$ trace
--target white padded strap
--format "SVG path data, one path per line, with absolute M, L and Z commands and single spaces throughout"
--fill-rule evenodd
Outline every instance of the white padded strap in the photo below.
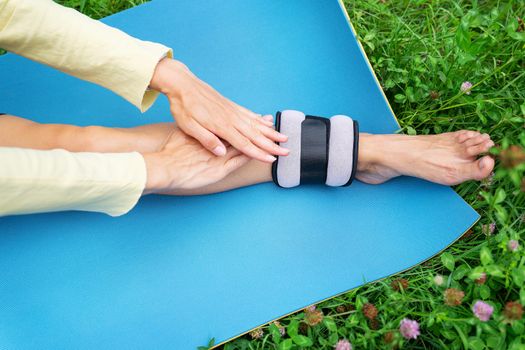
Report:
M 350 117 L 342 115 L 337 115 L 330 118 L 330 129 L 329 152 L 326 185 L 331 186 L 343 186 L 349 181 L 352 173 L 353 163 L 354 137 L 354 126 L 353 121 Z

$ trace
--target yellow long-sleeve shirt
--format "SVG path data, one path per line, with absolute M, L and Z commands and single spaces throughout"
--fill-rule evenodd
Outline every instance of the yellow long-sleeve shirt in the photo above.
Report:
M 172 57 L 172 50 L 159 44 L 136 39 L 116 29 L 89 18 L 74 10 L 59 5 L 50 0 L 0 0 L 0 47 L 28 58 L 51 66 L 72 75 L 108 88 L 144 111 L 151 106 L 159 93 L 148 89 L 156 65 L 163 56 Z M 26 149 L 0 147 L 0 216 L 6 215 L 63 210 L 83 210 L 101 212 L 114 216 L 125 214 L 134 206 L 143 192 L 146 181 L 146 170 L 143 157 L 138 152 L 117 154 L 73 153 L 62 150 L 41 151 Z

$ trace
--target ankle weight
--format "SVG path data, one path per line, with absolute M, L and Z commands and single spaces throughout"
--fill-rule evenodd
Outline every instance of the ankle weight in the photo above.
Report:
M 325 184 L 329 186 L 347 186 L 351 184 L 354 178 L 357 167 L 358 143 L 359 132 L 358 123 L 347 116 L 337 115 L 329 119 L 320 117 L 306 115 L 300 111 L 286 110 L 276 114 L 276 130 L 288 136 L 288 141 L 280 144 L 290 150 L 289 156 L 279 156 L 272 166 L 272 176 L 274 183 L 281 187 L 288 188 L 297 186 L 301 184 Z

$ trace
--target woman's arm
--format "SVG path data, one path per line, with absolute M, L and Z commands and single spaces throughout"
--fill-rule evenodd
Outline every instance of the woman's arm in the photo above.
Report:
M 2 164 L 0 171 L 0 216 L 28 213 L 70 210 L 80 210 L 101 212 L 116 216 L 124 214 L 134 206 L 141 195 L 149 193 L 165 193 L 181 191 L 190 191 L 217 182 L 246 163 L 248 158 L 229 146 L 225 156 L 217 157 L 206 150 L 194 140 L 182 133 L 170 137 L 174 132 L 173 124 L 161 124 L 128 129 L 115 129 L 99 127 L 79 127 L 55 124 L 46 125 L 11 116 L 0 116 L 0 157 Z
M 11 147 L 30 148 L 42 150 L 47 150 L 60 148 L 73 152 L 102 152 L 106 153 L 115 152 L 151 152 L 158 151 L 161 144 L 165 142 L 175 123 L 164 123 L 140 126 L 133 128 L 109 128 L 97 126 L 82 127 L 66 124 L 43 124 L 11 115 L 0 115 L 0 147 Z
M 165 56 L 172 57 L 172 51 L 163 45 L 134 38 L 117 29 L 90 18 L 72 9 L 60 5 L 50 0 L 0 0 L 0 47 L 39 62 L 49 65 L 66 73 L 108 88 L 144 111 L 153 103 L 158 94 L 156 90 L 147 90 L 158 62 Z
M 143 157 L 138 152 L 118 153 L 73 153 L 62 149 L 46 150 L 37 150 L 24 148 L 0 147 L 0 194 L 0 216 L 31 213 L 70 210 L 94 211 L 116 216 L 124 214 L 134 207 L 144 190 L 147 172 Z
M 168 97 L 172 113 L 184 131 L 198 140 L 206 148 L 217 155 L 225 155 L 226 149 L 218 137 L 225 139 L 233 146 L 251 157 L 268 162 L 275 160 L 272 155 L 283 155 L 288 153 L 272 141 L 286 141 L 285 136 L 278 133 L 257 114 L 229 100 L 197 77 L 182 63 L 172 59 L 172 50 L 160 44 L 136 39 L 117 29 L 90 18 L 72 9 L 57 4 L 51 0 L 0 0 L 0 47 L 31 59 L 48 65 L 79 78 L 101 85 L 113 91 L 144 111 L 150 107 L 160 92 Z
M 80 127 L 71 125 L 59 124 L 42 124 L 18 117 L 6 115 L 0 117 L 0 147 L 11 147 L 30 148 L 42 150 L 63 149 L 72 152 L 99 152 L 106 153 L 139 152 L 145 155 L 145 159 L 167 147 L 171 149 L 175 148 L 179 150 L 184 149 L 178 157 L 185 155 L 199 160 L 198 153 L 204 151 L 201 145 L 194 139 L 185 135 L 174 123 L 164 123 L 145 125 L 132 128 L 109 128 L 97 126 Z M 197 188 L 172 190 L 163 193 L 179 195 L 191 195 L 213 193 L 263 182 L 271 181 L 271 164 L 250 159 L 248 163 L 216 183 Z

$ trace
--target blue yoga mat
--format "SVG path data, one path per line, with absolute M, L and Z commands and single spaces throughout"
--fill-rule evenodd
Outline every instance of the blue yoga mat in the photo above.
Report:
M 367 283 L 403 271 L 431 257 L 450 245 L 478 219 L 477 213 L 449 188 L 413 178 L 403 177 L 378 186 L 355 182 L 348 189 L 309 185 L 285 191 L 269 183 L 208 196 L 180 197 L 147 196 L 130 214 L 118 218 L 92 213 L 71 212 L 0 218 L 0 347 L 12 349 L 190 349 L 206 344 L 214 336 L 218 344 L 286 314 Z M 176 56 L 224 95 L 257 112 L 272 114 L 281 109 L 298 109 L 316 115 L 348 114 L 359 120 L 363 132 L 390 133 L 399 128 L 338 1 L 298 0 L 279 1 L 233 0 L 156 0 L 110 17 L 103 21 L 142 39 L 161 42 L 172 47 Z M 163 97 L 144 115 L 113 93 L 9 53 L 0 59 L 0 110 L 42 122 L 58 122 L 82 125 L 130 126 L 171 120 L 167 102 Z

